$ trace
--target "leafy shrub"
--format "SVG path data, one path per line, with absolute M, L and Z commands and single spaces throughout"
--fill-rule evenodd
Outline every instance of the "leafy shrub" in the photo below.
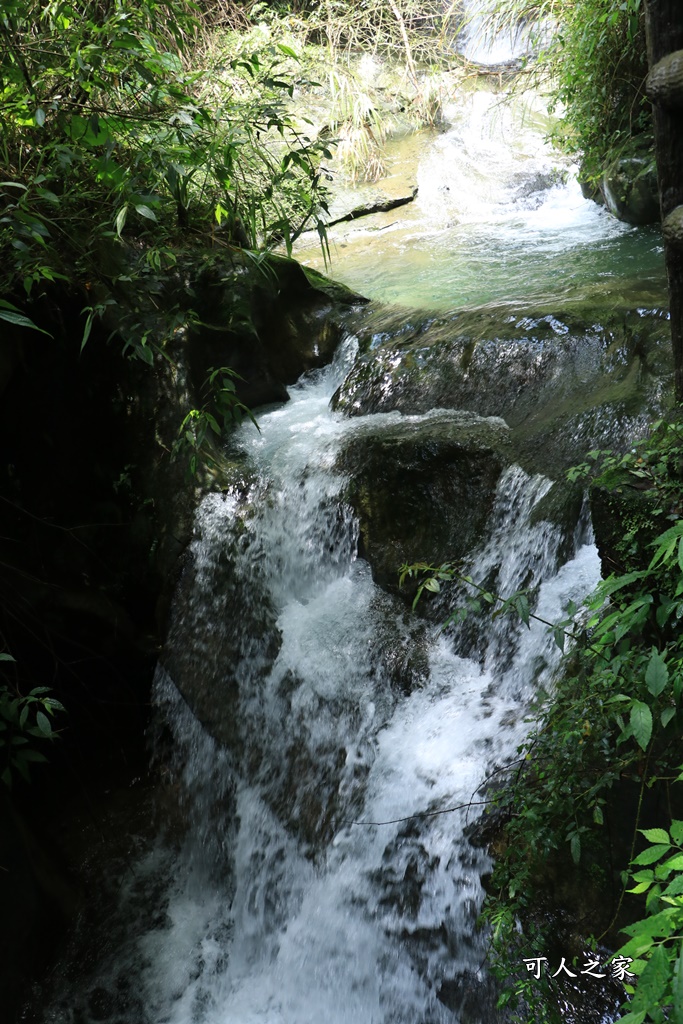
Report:
M 62 704 L 53 697 L 47 696 L 50 692 L 48 687 L 33 688 L 27 696 L 14 693 L 9 686 L 0 683 L 0 781 L 10 789 L 16 772 L 29 782 L 30 765 L 47 761 L 45 755 L 36 748 L 35 741 L 53 740 L 57 734 L 50 720 L 56 712 L 64 711 Z M 0 652 L 0 661 L 6 664 L 15 661 L 10 654 Z

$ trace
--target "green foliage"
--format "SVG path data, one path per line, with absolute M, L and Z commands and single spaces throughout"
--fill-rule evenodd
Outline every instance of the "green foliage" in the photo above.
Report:
M 624 928 L 623 932 L 631 937 L 616 954 L 633 958 L 629 970 L 638 976 L 637 985 L 626 988 L 632 995 L 627 1011 L 618 1024 L 642 1024 L 646 1021 L 661 1024 L 668 1020 L 683 1021 L 683 885 L 683 821 L 674 819 L 668 831 L 662 828 L 640 830 L 650 845 L 632 861 L 632 880 L 635 884 L 628 892 L 645 897 L 647 916 Z M 682 773 L 677 781 L 683 781 Z
M 660 778 L 672 779 L 672 766 L 683 729 L 683 636 L 679 625 L 683 614 L 683 520 L 679 519 L 680 486 L 664 472 L 675 450 L 676 426 L 658 425 L 652 439 L 624 457 L 607 457 L 606 479 L 646 478 L 673 524 L 651 543 L 646 568 L 607 578 L 587 601 L 586 637 L 566 659 L 564 671 L 551 695 L 541 695 L 535 711 L 539 723 L 519 749 L 520 766 L 512 786 L 497 801 L 510 817 L 505 827 L 506 849 L 496 865 L 486 914 L 501 903 L 523 920 L 531 914 L 538 882 L 548 858 L 568 856 L 579 866 L 602 860 L 610 846 L 603 827 L 618 789 L 631 782 L 641 793 Z M 661 953 L 653 954 L 653 942 L 639 951 L 651 959 L 640 966 L 646 981 L 628 1024 L 647 1019 L 663 1021 L 659 1000 L 666 984 Z M 633 936 L 665 936 L 652 928 L 667 927 L 679 911 L 677 906 L 652 914 L 629 930 Z M 497 948 L 498 959 L 510 969 L 508 952 L 521 938 L 508 933 Z M 669 848 L 667 839 L 635 860 L 635 864 L 655 863 Z M 663 891 L 653 885 L 649 911 Z M 662 874 L 683 861 L 668 860 Z M 651 830 L 646 837 L 663 838 L 662 830 Z M 631 942 L 619 952 L 633 956 Z M 666 953 L 672 970 L 675 957 Z
M 637 441 L 626 454 L 615 454 L 610 451 L 595 450 L 588 453 L 587 460 L 569 471 L 568 475 L 569 481 L 588 480 L 599 480 L 601 485 L 610 489 L 629 488 L 646 491 L 655 500 L 652 505 L 652 516 L 678 516 L 683 510 L 680 503 L 683 492 L 683 423 L 678 421 L 658 420 L 651 425 L 647 436 Z
M 453 622 L 462 620 L 472 613 L 479 613 L 485 608 L 489 609 L 492 619 L 504 614 L 515 613 L 528 628 L 531 618 L 553 628 L 554 638 L 560 649 L 564 648 L 565 636 L 574 637 L 573 633 L 567 631 L 564 627 L 571 626 L 572 617 L 560 624 L 551 623 L 530 611 L 529 592 L 522 589 L 505 598 L 476 583 L 470 575 L 465 575 L 454 563 L 444 563 L 438 566 L 429 565 L 425 563 L 415 563 L 410 565 L 403 564 L 399 571 L 399 586 L 403 586 L 407 579 L 419 579 L 412 607 L 416 608 L 424 592 L 439 593 L 443 582 L 458 581 L 465 584 L 474 591 L 476 596 L 469 598 L 464 605 L 453 611 L 443 624 L 444 628 Z M 570 616 L 577 610 L 573 607 Z
M 50 719 L 54 717 L 55 712 L 64 711 L 62 704 L 54 698 L 46 695 L 50 692 L 48 687 L 33 688 L 27 696 L 16 694 L 7 684 L 0 684 L 0 781 L 10 789 L 15 772 L 29 782 L 30 764 L 46 762 L 47 758 L 36 746 L 35 741 L 53 740 L 57 735 Z M 6 653 L 0 653 L 0 663 L 14 663 L 14 658 Z
M 652 150 L 651 106 L 644 93 L 647 64 L 644 21 L 644 6 L 640 0 L 626 0 L 618 4 L 611 0 L 573 0 L 563 12 L 553 69 L 557 77 L 557 102 L 564 105 L 566 113 L 560 139 L 568 150 L 583 154 L 583 175 L 588 178 L 599 178 L 607 158 L 618 153 L 630 155 L 642 148 L 646 153 Z
M 2 141 L 0 145 L 0 258 L 0 292 L 32 299 L 56 280 L 88 282 L 98 301 L 85 308 L 84 342 L 93 319 L 105 305 L 120 302 L 118 283 L 139 279 L 147 266 L 158 269 L 173 262 L 173 250 L 193 229 L 224 245 L 262 246 L 276 239 L 290 248 L 293 240 L 324 203 L 318 161 L 327 148 L 302 135 L 288 116 L 285 105 L 298 81 L 295 56 L 275 45 L 188 71 L 185 57 L 200 43 L 199 25 L 190 7 L 159 0 L 114 3 L 14 0 L 3 5 L 0 28 L 5 46 L 0 49 Z M 146 358 L 140 347 L 132 352 Z
M 240 423 L 247 417 L 259 431 L 259 426 L 251 410 L 239 400 L 236 394 L 236 381 L 243 378 L 230 368 L 224 366 L 216 369 L 211 368 L 204 385 L 209 397 L 202 408 L 190 410 L 181 423 L 173 449 L 173 456 L 184 456 L 189 454 L 188 468 L 191 475 L 197 477 L 201 464 L 210 468 L 215 464 L 212 449 L 208 442 L 209 438 L 220 439 L 229 426 Z

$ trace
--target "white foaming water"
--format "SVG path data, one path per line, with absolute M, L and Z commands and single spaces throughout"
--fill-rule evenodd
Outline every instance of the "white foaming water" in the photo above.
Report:
M 576 179 L 576 170 L 543 138 L 547 127 L 543 99 L 530 93 L 514 101 L 494 89 L 481 88 L 458 97 L 458 102 L 444 111 L 452 127 L 438 138 L 422 160 L 418 174 L 418 201 L 427 223 L 442 228 L 459 228 L 461 232 L 474 231 L 494 244 L 498 241 L 537 245 L 545 238 L 559 251 L 575 244 L 617 237 L 629 231 L 629 227 L 607 215 L 599 206 L 583 197 Z
M 552 35 L 554 28 L 550 21 L 524 23 L 520 21 L 517 26 L 494 34 L 489 30 L 488 19 L 493 5 L 487 0 L 462 0 L 461 8 L 464 21 L 463 28 L 457 39 L 457 50 L 468 60 L 481 65 L 504 65 L 528 56 L 540 46 L 546 45 Z
M 230 709 L 239 739 L 232 750 L 220 749 L 193 717 L 167 674 L 160 669 L 155 694 L 174 737 L 176 782 L 185 791 L 190 827 L 178 850 L 161 844 L 137 866 L 126 905 L 127 940 L 97 977 L 98 988 L 115 991 L 124 975 L 140 1001 L 126 1024 L 461 1024 L 496 1020 L 482 965 L 486 948 L 474 925 L 482 897 L 481 874 L 491 866 L 485 852 L 470 845 L 463 831 L 478 816 L 486 773 L 510 760 L 524 731 L 523 714 L 537 685 L 547 683 L 558 657 L 544 626 L 518 629 L 502 619 L 490 625 L 476 661 L 458 655 L 451 641 L 430 626 L 422 637 L 426 668 L 418 683 L 397 688 L 382 657 L 406 623 L 406 610 L 373 584 L 367 564 L 355 558 L 355 524 L 341 497 L 345 480 L 334 463 L 347 439 L 399 415 L 344 420 L 327 409 L 349 351 L 328 371 L 294 389 L 292 402 L 260 419 L 261 435 L 246 426 L 240 440 L 253 465 L 250 515 L 239 517 L 237 497 L 208 496 L 198 513 L 194 560 L 202 566 L 192 603 L 207 605 L 206 628 L 220 633 L 231 616 L 265 599 L 274 606 L 280 646 L 269 662 L 244 647 L 239 697 Z M 556 570 L 559 533 L 547 524 L 529 525 L 529 513 L 549 484 L 513 466 L 501 476 L 488 540 L 473 561 L 475 575 L 497 569 L 500 586 L 539 585 L 538 614 L 557 619 L 570 599 L 580 600 L 599 578 L 594 547 L 581 545 L 570 563 Z M 233 542 L 238 521 L 251 539 L 241 544 L 235 566 L 237 606 L 226 611 L 204 587 L 211 579 L 211 568 Z M 134 897 L 153 877 L 161 887 L 161 919 L 150 923 Z M 209 650 L 209 639 L 195 636 L 198 651 Z M 51 1020 L 75 1021 L 71 1011 Z

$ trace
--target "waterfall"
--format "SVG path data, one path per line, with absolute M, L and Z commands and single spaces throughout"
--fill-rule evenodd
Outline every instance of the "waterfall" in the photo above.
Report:
M 158 839 L 128 873 L 111 929 L 119 938 L 81 994 L 56 1002 L 50 1021 L 77 1022 L 98 992 L 99 1020 L 146 1024 L 438 1024 L 489 1024 L 497 1018 L 484 968 L 485 940 L 475 928 L 490 858 L 465 837 L 481 811 L 487 774 L 512 760 L 525 731 L 524 714 L 538 686 L 548 685 L 559 656 L 545 627 L 534 621 L 529 629 L 504 617 L 489 626 L 477 650 L 465 656 L 458 637 L 425 622 L 414 645 L 422 644 L 423 670 L 398 684 L 390 657 L 411 624 L 404 604 L 374 585 L 368 565 L 356 556 L 357 524 L 344 500 L 345 477 L 337 468 L 337 454 L 351 436 L 401 416 L 397 413 L 347 420 L 329 411 L 329 400 L 353 354 L 349 341 L 331 367 L 293 388 L 290 403 L 260 417 L 261 434 L 245 425 L 237 439 L 247 467 L 241 488 L 205 497 L 197 513 L 191 556 L 192 588 L 177 605 L 170 647 L 186 646 L 192 657 L 177 664 L 213 679 L 215 714 L 228 717 L 230 744 L 217 744 L 191 712 L 167 669 L 159 668 L 155 685 L 159 729 L 167 734 L 158 754 L 184 809 L 185 831 Z M 599 578 L 595 548 L 577 536 L 573 558 L 558 568 L 559 530 L 545 522 L 530 524 L 530 512 L 549 487 L 548 481 L 511 466 L 500 479 L 487 537 L 471 559 L 474 576 L 496 572 L 500 588 L 538 587 L 538 613 L 549 620 L 561 617 L 569 599 L 580 601 Z M 271 626 L 236 640 L 236 623 L 246 630 L 265 607 Z M 228 551 L 231 587 L 217 593 Z M 223 692 L 220 673 L 230 674 L 231 686 Z M 221 662 L 219 651 L 231 651 L 231 663 Z
M 505 66 L 529 56 L 535 47 L 548 42 L 551 32 L 551 26 L 535 22 L 521 21 L 513 28 L 495 33 L 489 30 L 489 19 L 493 5 L 491 0 L 462 0 L 461 4 L 463 27 L 457 39 L 457 50 L 469 61 L 484 66 Z

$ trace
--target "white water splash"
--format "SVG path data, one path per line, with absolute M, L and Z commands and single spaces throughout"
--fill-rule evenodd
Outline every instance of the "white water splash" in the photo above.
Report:
M 495 1020 L 482 969 L 485 949 L 474 925 L 482 897 L 481 874 L 490 867 L 486 853 L 469 845 L 463 830 L 477 815 L 487 772 L 511 759 L 524 730 L 524 711 L 539 682 L 546 686 L 558 656 L 544 627 L 517 630 L 508 664 L 500 663 L 495 647 L 510 635 L 509 623 L 491 630 L 490 642 L 476 661 L 457 655 L 450 640 L 430 627 L 427 632 L 428 669 L 422 684 L 408 694 L 397 690 L 375 654 L 404 616 L 393 599 L 374 586 L 367 565 L 353 556 L 354 526 L 351 517 L 330 518 L 330 503 L 338 500 L 344 480 L 334 468 L 335 455 L 348 436 L 388 420 L 386 416 L 347 421 L 329 412 L 327 404 L 343 366 L 295 389 L 293 402 L 261 418 L 261 436 L 244 429 L 241 443 L 251 454 L 263 499 L 248 524 L 254 540 L 243 546 L 238 576 L 254 557 L 276 610 L 281 643 L 272 666 L 251 677 L 246 673 L 236 712 L 243 750 L 221 750 L 192 716 L 166 673 L 160 670 L 155 695 L 175 739 L 175 775 L 185 794 L 190 830 L 176 850 L 162 843 L 137 866 L 137 879 L 164 875 L 161 919 L 151 922 L 129 897 L 122 911 L 130 922 L 127 942 L 98 974 L 98 986 L 114 993 L 124 973 L 140 996 L 139 1024 L 407 1024 Z M 515 588 L 529 573 L 540 587 L 538 611 L 550 619 L 560 616 L 569 599 L 580 600 L 599 577 L 594 547 L 582 545 L 570 563 L 555 571 L 560 534 L 546 523 L 530 526 L 528 514 L 549 485 L 512 466 L 500 480 L 489 539 L 476 558 L 477 572 L 496 566 L 502 586 Z M 215 595 L 200 590 L 236 523 L 236 499 L 210 495 L 199 512 L 193 558 L 203 567 L 194 601 L 214 608 Z M 54 1021 L 81 1019 L 57 1014 Z

